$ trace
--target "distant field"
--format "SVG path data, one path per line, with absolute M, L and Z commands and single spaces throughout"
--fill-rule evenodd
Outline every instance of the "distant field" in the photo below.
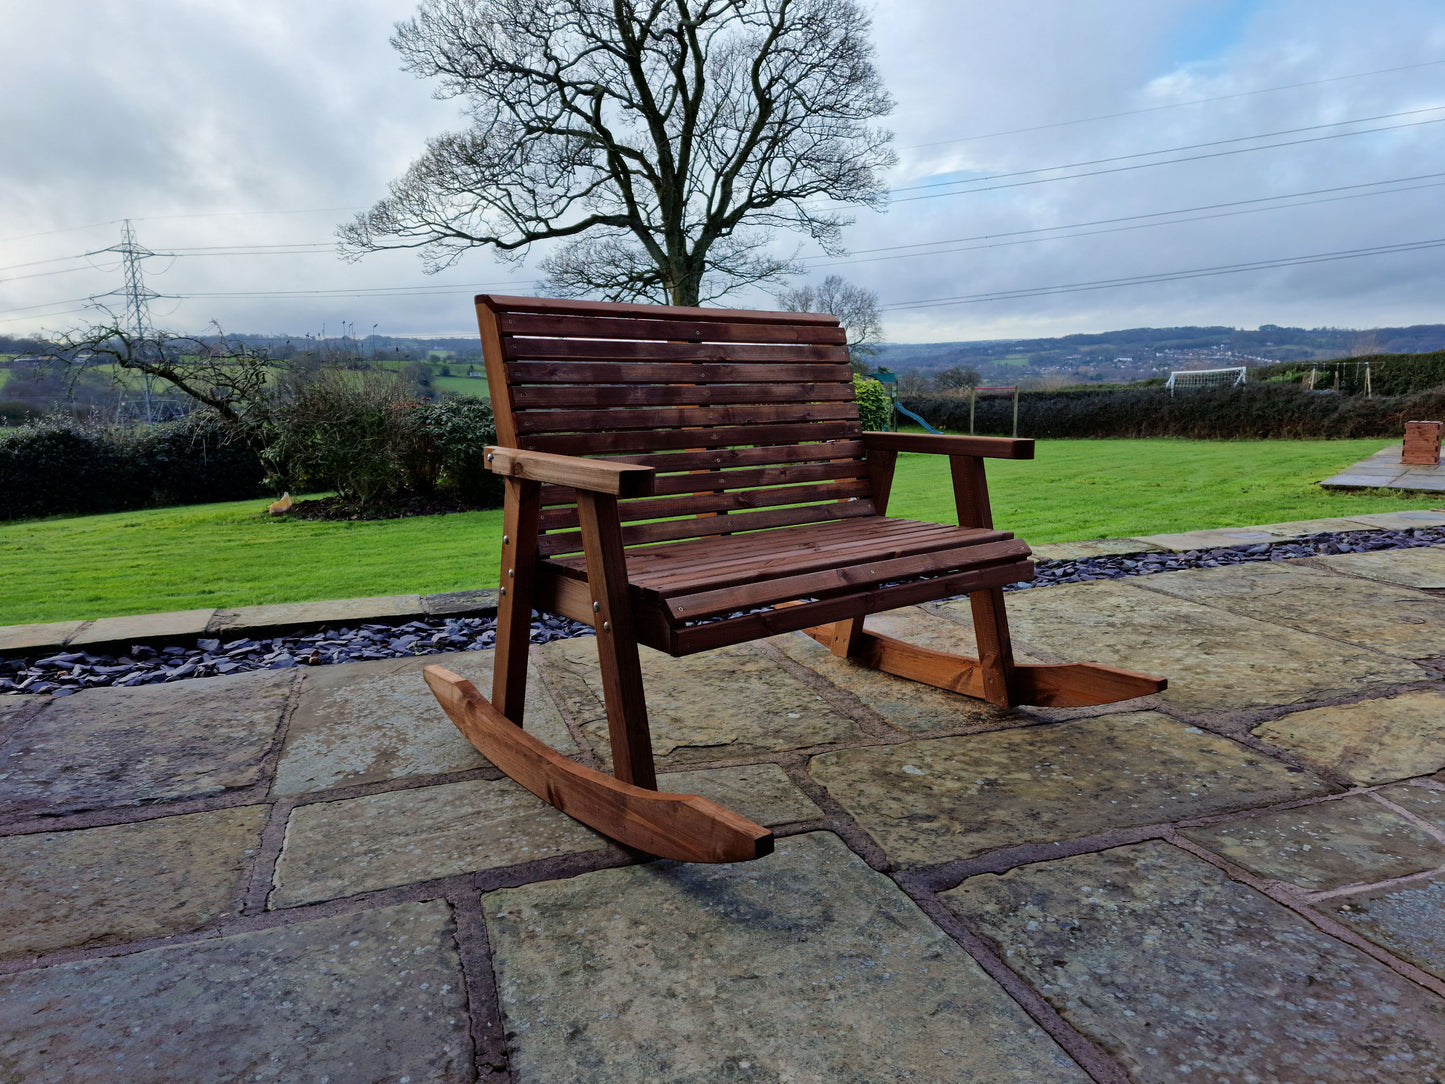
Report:
M 269 518 L 258 501 L 0 524 L 0 625 L 174 610 L 406 593 L 429 593 L 496 585 L 501 511 L 385 521 L 328 523 Z M 1430 507 L 1440 501 L 1405 499 L 1379 491 L 1356 495 L 1327 494 L 1313 483 L 1382 448 L 1381 440 L 1321 442 L 1041 441 L 1036 461 L 989 461 L 995 523 L 1034 543 L 1148 534 Z M 889 512 L 900 517 L 952 521 L 954 513 L 946 460 L 939 456 L 902 455 Z

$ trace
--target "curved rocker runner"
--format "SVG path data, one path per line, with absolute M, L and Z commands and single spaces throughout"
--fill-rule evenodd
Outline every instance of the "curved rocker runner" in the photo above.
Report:
M 621 843 L 661 857 L 712 862 L 748 860 L 772 852 L 772 833 L 704 797 L 658 793 L 638 655 L 639 643 L 676 656 L 800 630 L 862 665 L 1003 705 L 1079 706 L 1114 702 L 1160 691 L 1166 679 L 1088 663 L 1029 665 L 1014 663 L 1001 587 L 1034 576 L 1027 545 L 993 526 L 982 460 L 1033 458 L 1032 440 L 866 432 L 861 429 L 842 330 L 833 316 L 483 296 L 476 304 L 499 444 L 487 450 L 488 467 L 503 477 L 506 492 L 495 671 L 490 701 L 464 679 L 438 666 L 426 667 L 426 681 L 458 728 L 498 768 L 559 809 Z M 535 607 L 594 625 L 616 779 L 576 763 L 522 730 L 531 612 Z M 967 593 L 979 648 L 976 659 L 934 651 L 864 630 L 865 615 Z M 932 452 L 950 457 L 958 526 L 897 519 L 885 515 L 897 453 Z

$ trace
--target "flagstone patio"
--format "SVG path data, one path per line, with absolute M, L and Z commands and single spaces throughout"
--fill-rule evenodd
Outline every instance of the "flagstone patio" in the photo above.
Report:
M 1096 661 L 1169 675 L 1171 688 L 1156 697 L 1092 709 L 995 709 L 840 662 L 801 633 L 676 661 L 653 653 L 644 661 L 663 788 L 708 795 L 775 829 L 777 853 L 751 864 L 701 867 L 646 860 L 583 828 L 500 775 L 457 734 L 421 684 L 420 668 L 435 660 L 487 687 L 491 652 L 335 665 L 0 701 L 0 1081 L 236 1081 L 240 1080 L 608 1082 L 1200 1082 L 1421 1082 L 1445 1080 L 1445 546 L 1187 571 L 1024 591 L 1008 596 L 1021 657 Z M 594 645 L 586 638 L 536 647 L 529 719 L 544 740 L 599 767 L 607 763 Z M 967 645 L 968 605 L 948 602 L 879 616 L 877 626 L 932 645 Z

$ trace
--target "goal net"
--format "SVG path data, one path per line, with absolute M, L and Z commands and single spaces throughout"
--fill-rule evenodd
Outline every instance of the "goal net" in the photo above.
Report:
M 1232 367 L 1216 369 L 1177 371 L 1172 371 L 1164 387 L 1173 395 L 1177 389 L 1192 389 L 1243 386 L 1246 382 L 1246 367 Z

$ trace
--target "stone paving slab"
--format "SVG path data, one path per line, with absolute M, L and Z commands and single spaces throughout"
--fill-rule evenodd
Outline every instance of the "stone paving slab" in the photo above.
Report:
M 1400 806 L 1431 825 L 1445 837 L 1445 790 L 1412 784 L 1399 784 L 1381 788 L 1375 792 L 1377 796 Z
M 1318 906 L 1345 925 L 1394 954 L 1445 980 L 1445 870 L 1433 876 L 1322 901 Z
M 1030 546 L 1035 558 L 1039 560 L 1062 560 L 1069 561 L 1087 558 L 1144 552 L 1159 552 L 1163 548 L 1138 538 L 1111 538 L 1058 543 L 1049 543 Z
M 1308 891 L 1322 891 L 1395 879 L 1445 866 L 1445 839 L 1437 838 L 1367 795 L 1354 794 L 1337 800 L 1200 827 L 1182 829 L 1180 834 L 1264 878 L 1285 881 Z
M 852 693 L 892 726 L 911 733 L 963 727 L 973 730 L 988 730 L 1027 724 L 1035 720 L 1028 713 L 1003 708 L 871 669 L 856 662 L 834 656 L 830 650 L 800 631 L 773 638 L 769 641 L 790 658 L 812 670 L 831 683 Z M 976 657 L 978 652 L 971 625 L 933 614 L 916 607 L 911 607 L 868 616 L 865 626 L 871 631 L 900 638 L 920 646 Z M 1019 661 L 1033 661 L 1024 653 L 1018 653 Z
M 1156 574 L 1141 580 L 1140 587 L 1363 647 L 1415 661 L 1445 655 L 1445 600 L 1406 588 L 1359 581 L 1324 571 L 1280 562 L 1248 564 Z
M 960 917 L 1000 943 L 1010 962 L 1074 1024 L 1116 1057 L 1136 1080 L 1180 1084 L 1254 1081 L 1284 1084 L 1420 1084 L 1445 1077 L 1445 1001 L 1360 952 L 1328 937 L 1303 918 L 1226 877 L 1214 867 L 1164 843 L 1146 843 L 970 879 L 942 897 Z
M 101 618 L 91 622 L 67 640 L 66 646 L 72 648 L 116 642 L 135 643 L 151 643 L 155 640 L 200 635 L 205 632 L 216 613 L 215 608 L 207 608 L 156 614 Z
M 1395 530 L 1417 527 L 1445 525 L 1445 509 L 1433 508 L 1379 513 L 1368 513 L 1350 517 L 1356 521 L 1372 528 Z
M 1358 784 L 1371 785 L 1412 778 L 1445 769 L 1445 692 L 1432 689 L 1292 713 L 1253 727 L 1255 737 L 1343 775 Z
M 1337 571 L 1375 581 L 1429 589 L 1445 589 L 1445 546 L 1433 546 L 1406 550 L 1322 556 L 1312 559 Z M 1445 653 L 1445 644 L 1441 644 L 1441 653 Z
M 465 613 L 475 613 L 489 610 L 495 613 L 498 603 L 498 593 L 496 589 L 480 589 L 434 594 L 420 597 L 421 610 L 428 615 L 439 615 Z
M 744 644 L 677 659 L 643 647 L 641 661 L 653 747 L 660 767 L 750 756 L 864 738 L 856 722 L 834 708 L 804 682 L 780 669 L 758 644 Z M 565 706 L 585 732 L 596 755 L 610 772 L 610 748 L 594 637 L 555 641 L 534 650 L 533 658 L 552 680 Z
M 549 858 L 605 850 L 609 841 L 541 800 L 510 779 L 453 783 L 302 806 L 292 811 L 270 904 L 282 907 Z M 795 788 L 776 764 L 662 774 L 659 789 L 707 796 L 766 826 L 819 817 L 822 812 Z
M 494 651 L 484 651 L 413 658 L 349 663 L 308 669 L 276 773 L 275 793 L 290 795 L 419 776 L 487 767 L 488 761 L 462 736 L 437 703 L 421 673 L 426 665 L 437 664 L 457 672 L 490 696 Z M 527 728 L 567 756 L 577 753 L 576 744 L 533 669 L 530 673 L 525 707 Z
M 491 781 L 479 780 L 423 787 L 297 807 L 291 815 L 269 905 L 283 907 L 563 855 L 607 849 L 607 840 L 541 800 L 510 779 Z
M 667 792 L 699 795 L 714 801 L 760 824 L 770 827 L 791 822 L 808 820 L 822 816 L 821 810 L 796 787 L 781 768 L 772 764 L 757 764 L 706 770 L 696 770 L 666 773 L 659 776 L 659 789 Z
M 239 912 L 246 879 L 269 810 L 264 806 L 249 806 L 127 824 L 0 838 L 0 929 L 5 930 L 0 956 L 17 957 L 64 947 L 101 945 L 192 930 Z
M 1167 677 L 1171 686 L 1159 696 L 1178 709 L 1199 719 L 1219 713 L 1362 695 L 1366 690 L 1422 681 L 1434 675 L 1409 662 L 1170 596 L 1125 581 L 1097 581 L 1014 593 L 1009 596 L 1010 623 L 1015 637 L 1031 648 L 1049 652 L 1066 661 L 1099 663 Z M 966 599 L 940 604 L 940 613 L 968 613 Z
M 86 625 L 86 621 L 64 621 L 0 627 L 0 653 L 22 654 L 59 647 Z
M 28 815 L 49 815 L 152 801 L 210 795 L 264 781 L 264 760 L 277 735 L 292 677 L 288 673 L 258 672 L 128 688 L 98 688 L 51 700 L 38 714 L 20 721 L 0 738 L 0 818 Z
M 1117 828 L 1172 821 L 1324 794 L 1331 789 L 1319 780 L 1262 757 L 1226 739 L 1181 724 L 1155 711 L 1083 719 L 1051 726 L 841 751 L 814 756 L 808 769 L 878 842 L 891 860 L 909 868 L 976 856 L 1000 847 L 1081 837 Z
M 655 863 L 494 892 L 484 898 L 517 1084 L 612 1081 L 706 1084 L 733 1081 L 845 1084 L 880 1081 L 1084 1084 L 1089 1079 L 950 938 L 944 935 L 891 881 L 872 871 L 834 836 L 817 833 L 780 840 L 775 854 L 765 861 L 727 867 Z
M 1161 549 L 1177 553 L 1196 550 L 1247 545 L 1280 541 L 1285 536 L 1261 527 L 1221 528 L 1141 536 L 1141 540 Z
M 123 1081 L 127 1084 L 206 1084 L 237 1081 L 419 1081 L 460 1084 L 474 1080 L 464 989 L 450 911 L 444 903 L 402 905 L 122 955 L 48 967 L 0 978 L 0 1034 L 7 1036 L 0 1060 L 6 1079 L 35 1084 L 69 1084 L 76 1081 Z
M 296 625 L 364 622 L 377 619 L 418 615 L 422 612 L 421 595 L 410 594 L 339 600 L 270 604 L 219 611 L 205 632 L 224 633 L 242 629 L 268 629 Z

